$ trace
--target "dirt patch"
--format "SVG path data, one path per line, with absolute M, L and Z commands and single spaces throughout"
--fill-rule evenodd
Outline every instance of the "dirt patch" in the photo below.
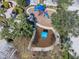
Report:
M 32 55 L 30 51 L 27 50 L 28 45 L 30 40 L 29 38 L 18 38 L 14 40 L 14 44 L 18 51 L 20 55 L 20 58 L 23 59 L 29 59 L 31 56 Z

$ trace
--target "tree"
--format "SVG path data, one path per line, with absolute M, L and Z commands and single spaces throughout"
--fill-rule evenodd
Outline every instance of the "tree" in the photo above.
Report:
M 60 34 L 61 38 L 64 36 L 67 36 L 69 32 L 70 33 L 74 33 L 76 31 L 72 31 L 77 27 L 78 27 L 78 18 L 79 18 L 76 13 L 77 12 L 73 12 L 62 10 L 63 9 L 59 10 L 58 10 L 57 14 L 53 14 L 52 17 L 53 15 L 52 19 L 54 27 L 57 29 Z
M 19 37 L 27 37 L 31 38 L 32 34 L 32 26 L 25 20 L 27 20 L 27 16 L 25 14 L 21 14 L 19 15 L 18 15 L 16 19 L 9 19 L 5 22 L 7 23 L 3 23 L 5 24 L 3 29 L 1 33 L 2 37 L 2 38 L 6 38 L 15 39 Z
M 78 26 L 79 24 L 79 19 L 78 21 L 79 18 L 77 14 L 76 15 L 77 11 L 73 12 L 71 11 L 67 11 L 67 6 L 68 8 L 67 4 L 68 6 L 69 2 L 65 2 L 65 0 L 60 0 L 58 5 L 57 12 L 57 13 L 52 14 L 52 22 L 54 26 L 58 31 L 62 40 L 64 38 L 65 39 L 68 35 L 68 33 L 76 33 L 74 32 L 78 33 L 76 31 L 72 31 L 76 28 L 79 28 Z M 71 0 L 66 0 L 69 1 Z M 66 4 L 66 8 L 65 6 Z M 63 3 L 64 3 L 64 4 L 63 5 Z
M 69 47 L 66 46 L 68 45 L 64 43 L 67 43 L 68 39 L 69 41 L 68 37 L 69 33 L 72 33 L 73 35 L 76 34 L 74 35 L 79 35 L 79 29 L 78 31 L 79 27 L 79 19 L 78 21 L 79 17 L 77 14 L 77 11 L 71 12 L 73 11 L 67 11 L 68 7 L 68 6 L 72 4 L 72 0 L 59 0 L 58 3 L 57 9 L 57 13 L 52 14 L 52 18 L 51 16 L 52 20 L 52 23 L 55 28 L 56 28 L 60 35 L 60 39 L 61 45 L 63 49 L 66 49 L 66 53 L 68 51 Z

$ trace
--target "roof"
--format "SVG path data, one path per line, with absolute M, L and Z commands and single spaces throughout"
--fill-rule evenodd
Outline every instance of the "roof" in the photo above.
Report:
M 39 4 L 34 7 L 34 11 L 40 11 L 38 10 L 42 11 L 45 11 L 45 7 L 43 5 Z

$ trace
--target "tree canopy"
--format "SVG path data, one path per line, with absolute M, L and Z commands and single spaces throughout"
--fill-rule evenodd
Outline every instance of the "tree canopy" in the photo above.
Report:
M 68 35 L 68 33 L 75 33 L 75 34 L 78 34 L 78 31 L 76 31 L 75 29 L 79 28 L 78 26 L 79 25 L 79 20 L 78 19 L 79 19 L 79 16 L 77 15 L 77 11 L 72 12 L 72 11 L 67 11 L 67 8 L 68 8 L 70 2 L 70 0 L 67 0 L 67 2 L 65 0 L 61 0 L 58 2 L 57 13 L 54 13 L 52 14 L 52 24 L 53 24 L 53 26 L 56 28 L 61 36 L 65 36 Z M 69 1 L 69 2 L 68 1 Z M 66 5 L 66 6 L 65 6 Z M 66 8 L 65 8 L 66 7 Z
M 1 36 L 2 34 L 2 38 L 9 38 L 14 39 L 18 37 L 31 37 L 32 35 L 32 27 L 27 21 L 27 16 L 23 14 L 21 14 L 17 16 L 16 19 L 7 19 L 7 20 L 1 33 L 2 33 Z
M 51 17 L 52 19 L 52 23 L 55 29 L 59 32 L 61 45 L 63 52 L 63 54 L 62 59 L 66 59 L 68 58 L 69 53 L 68 55 L 69 51 L 68 53 L 70 47 L 72 46 L 69 44 L 70 37 L 69 39 L 69 33 L 70 33 L 77 36 L 78 34 L 79 36 L 79 16 L 77 15 L 77 11 L 69 11 L 67 10 L 69 5 L 73 4 L 72 3 L 72 0 L 59 0 L 58 2 L 57 11 L 56 9 L 57 13 L 53 13 Z M 67 53 L 66 54 L 66 52 L 67 52 Z M 64 57 L 63 58 L 63 56 L 64 56 Z M 67 58 L 66 58 L 66 57 L 67 57 Z

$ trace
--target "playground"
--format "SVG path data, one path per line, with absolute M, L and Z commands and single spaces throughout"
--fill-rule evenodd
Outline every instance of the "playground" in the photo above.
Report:
M 35 27 L 34 34 L 30 42 L 29 43 L 28 49 L 34 51 L 43 51 L 41 50 L 46 51 L 52 50 L 54 45 L 56 45 L 54 44 L 59 42 L 56 42 L 60 39 L 57 38 L 57 34 L 55 30 L 52 25 L 51 18 L 50 20 L 51 16 L 52 13 L 56 13 L 56 10 L 49 8 L 45 7 L 47 6 L 42 4 L 38 4 L 33 7 L 29 7 L 26 11 L 30 16 L 29 17 L 30 22 L 34 23 L 33 22 L 35 23 L 34 26 Z M 35 22 L 36 20 L 36 24 Z M 46 47 L 47 47 L 47 48 L 46 49 Z

